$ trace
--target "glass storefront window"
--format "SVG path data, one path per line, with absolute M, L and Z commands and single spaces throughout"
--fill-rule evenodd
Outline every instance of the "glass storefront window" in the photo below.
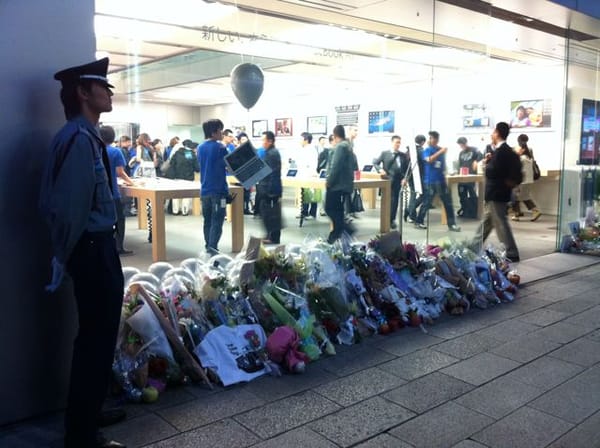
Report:
M 403 219 L 411 195 L 407 187 L 396 222 L 406 240 L 425 244 L 448 240 L 472 242 L 481 223 L 482 163 L 469 166 L 473 182 L 460 182 L 461 169 L 461 142 L 484 154 L 496 121 L 506 121 L 513 125 L 507 144 L 516 147 L 519 134 L 527 134 L 542 176 L 529 186 L 531 197 L 521 197 L 521 213 L 511 210 L 511 225 L 526 257 L 552 252 L 572 221 L 582 218 L 580 184 L 581 168 L 576 165 L 580 143 L 582 99 L 597 100 L 597 51 L 572 40 L 568 45 L 557 24 L 529 17 L 526 6 L 511 12 L 489 3 L 485 10 L 473 11 L 458 6 L 451 1 L 387 1 L 381 8 L 360 7 L 335 10 L 324 1 L 322 7 L 272 1 L 268 8 L 253 1 L 210 3 L 193 0 L 177 0 L 164 4 L 135 1 L 97 0 L 96 26 L 98 52 L 111 56 L 111 79 L 116 88 L 114 111 L 105 118 L 107 122 L 127 124 L 167 142 L 174 136 L 202 141 L 201 123 L 210 118 L 221 118 L 234 133 L 244 132 L 259 147 L 262 130 L 288 129 L 276 137 L 286 167 L 304 163 L 300 133 L 313 132 L 315 143 L 321 135 L 328 136 L 335 124 L 355 125 L 358 131 L 354 144 L 359 166 L 371 165 L 380 153 L 391 148 L 393 135 L 401 136 L 401 149 L 415 151 L 415 137 L 437 131 L 440 135 L 440 146 L 446 147 L 445 162 L 450 205 L 462 232 L 449 232 L 442 202 L 436 199 L 423 218 L 424 230 Z M 249 112 L 238 103 L 230 87 L 230 71 L 240 62 L 253 62 L 265 72 L 265 89 L 258 103 Z M 298 230 L 296 195 L 292 189 L 284 195 L 289 236 L 296 243 L 308 234 L 323 236 L 328 230 L 328 220 L 322 217 Z M 367 210 L 356 220 L 362 239 L 379 233 L 380 201 L 376 192 L 363 195 Z M 586 50 L 586 64 L 575 63 L 574 52 Z M 531 222 L 539 209 L 543 218 Z M 499 242 L 493 233 L 489 242 Z M 565 71 L 565 54 L 570 60 Z M 559 205 L 559 184 L 563 190 Z

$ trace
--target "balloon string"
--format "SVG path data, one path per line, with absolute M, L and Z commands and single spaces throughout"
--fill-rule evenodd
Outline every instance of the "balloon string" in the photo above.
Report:
M 234 5 L 235 3 L 236 13 L 237 30 L 240 30 L 240 23 L 241 25 L 240 16 L 241 12 L 238 6 L 238 2 L 239 1 L 235 0 Z M 242 63 L 244 63 L 243 43 L 240 42 L 240 58 Z

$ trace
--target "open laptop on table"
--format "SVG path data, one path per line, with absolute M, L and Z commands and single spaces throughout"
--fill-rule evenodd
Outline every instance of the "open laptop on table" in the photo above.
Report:
M 249 140 L 241 145 L 225 157 L 225 161 L 230 170 L 235 176 L 244 188 L 248 189 L 270 174 L 272 170 L 264 161 L 259 158 Z

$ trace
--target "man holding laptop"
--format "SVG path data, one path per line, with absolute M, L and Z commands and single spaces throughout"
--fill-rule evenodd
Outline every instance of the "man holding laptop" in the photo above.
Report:
M 224 125 L 220 119 L 212 119 L 203 123 L 203 128 L 206 140 L 198 147 L 197 154 L 200 170 L 202 214 L 205 222 L 203 227 L 206 251 L 210 254 L 218 254 L 218 244 L 222 234 L 222 230 L 226 212 L 226 206 L 228 194 L 228 187 L 226 179 L 226 167 L 225 158 L 228 154 L 227 148 L 221 143 Z

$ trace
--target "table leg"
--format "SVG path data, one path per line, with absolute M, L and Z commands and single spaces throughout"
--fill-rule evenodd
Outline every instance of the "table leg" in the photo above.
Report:
M 391 181 L 387 180 L 381 189 L 382 191 L 381 203 L 380 224 L 380 230 L 382 233 L 386 233 L 390 231 L 390 227 L 391 199 Z
M 147 199 L 143 196 L 137 196 L 137 209 L 138 225 L 138 229 L 143 230 L 147 229 L 147 216 L 145 206 L 145 201 Z
M 480 221 L 482 219 L 484 211 L 484 198 L 485 194 L 484 185 L 483 179 L 482 181 L 478 182 L 477 195 L 478 204 L 477 209 L 477 217 Z
M 165 222 L 164 207 L 164 198 L 163 198 L 155 193 L 151 196 L 152 212 L 151 210 L 153 228 L 152 229 L 152 254 L 154 262 L 166 260 Z
M 236 194 L 231 205 L 232 240 L 232 252 L 237 253 L 241 251 L 244 243 L 244 225 L 243 202 L 243 190 L 242 190 Z
M 367 189 L 365 196 L 365 198 L 368 204 L 368 208 L 371 209 L 376 209 L 377 197 L 378 189 Z

